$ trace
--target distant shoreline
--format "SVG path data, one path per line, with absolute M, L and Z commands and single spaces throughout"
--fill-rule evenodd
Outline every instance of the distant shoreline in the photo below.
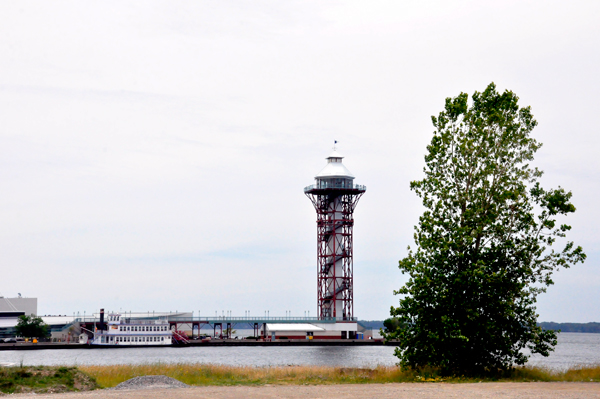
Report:
M 537 324 L 545 330 L 560 330 L 561 332 L 584 333 L 600 333 L 600 322 L 578 323 L 567 323 L 545 322 L 541 322 Z M 373 320 L 362 320 L 358 322 L 364 326 L 369 328 L 378 329 L 383 328 L 383 321 Z
M 546 322 L 542 322 L 538 324 L 545 330 L 559 330 L 562 332 L 585 333 L 600 333 L 600 323 L 596 322 L 584 323 L 564 323 Z

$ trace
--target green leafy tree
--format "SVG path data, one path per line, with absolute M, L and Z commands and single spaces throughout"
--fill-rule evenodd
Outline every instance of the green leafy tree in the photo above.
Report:
M 380 332 L 385 333 L 394 332 L 400 329 L 405 327 L 405 325 L 399 319 L 395 317 L 390 317 L 392 318 L 388 318 L 383 321 L 383 329 L 380 329 Z
M 43 322 L 42 318 L 31 315 L 31 316 L 23 315 L 19 317 L 16 327 L 15 327 L 17 335 L 22 337 L 29 338 L 45 338 L 50 336 L 49 326 Z
M 398 307 L 391 307 L 391 315 L 397 318 L 402 327 L 384 332 L 384 338 L 400 341 L 395 353 L 402 366 L 416 368 L 427 366 L 437 367 L 446 373 L 483 373 L 509 369 L 528 360 L 522 349 L 547 356 L 556 344 L 556 333 L 537 327 L 536 297 L 553 283 L 551 276 L 555 270 L 586 260 L 582 249 L 563 239 L 571 227 L 557 222 L 556 217 L 576 211 L 570 200 L 572 195 L 562 188 L 545 190 L 538 183 L 543 172 L 529 165 L 541 144 L 529 136 L 536 123 L 529 107 L 519 108 L 517 96 L 509 90 L 499 95 L 493 82 L 481 93 L 476 91 L 469 106 L 468 94 L 446 99 L 445 110 L 432 119 L 435 131 L 425 157 L 424 179 L 411 182 L 410 188 L 422 199 L 425 210 L 415 228 L 416 251 L 408 249 L 408 256 L 399 262 L 399 269 L 410 277 L 408 282 L 394 294 L 402 296 Z M 560 251 L 553 250 L 558 238 L 564 245 Z

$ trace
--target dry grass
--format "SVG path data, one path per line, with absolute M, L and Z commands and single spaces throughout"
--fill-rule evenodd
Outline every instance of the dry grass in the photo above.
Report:
M 565 371 L 560 374 L 561 381 L 589 381 L 600 382 L 600 365 L 597 365 L 593 367 L 576 367 Z
M 516 369 L 512 372 L 502 376 L 482 378 L 452 377 L 442 377 L 434 370 L 425 370 L 417 371 L 381 366 L 371 369 L 308 366 L 273 367 L 241 367 L 200 364 L 159 364 L 100 366 L 79 366 L 82 371 L 95 378 L 102 387 L 112 387 L 133 377 L 148 375 L 165 375 L 190 385 L 253 385 L 276 384 L 296 385 L 376 383 L 405 382 L 441 382 L 518 381 L 591 381 L 600 382 L 600 366 L 574 368 L 564 371 L 555 371 L 545 368 L 528 366 Z

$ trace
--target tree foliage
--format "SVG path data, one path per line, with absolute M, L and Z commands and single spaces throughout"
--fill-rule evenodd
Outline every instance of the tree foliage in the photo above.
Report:
M 33 315 L 29 316 L 23 315 L 18 317 L 19 319 L 15 328 L 17 335 L 22 337 L 29 338 L 45 338 L 50 336 L 50 330 L 48 325 L 44 323 L 41 317 L 37 317 Z
M 399 269 L 410 277 L 408 282 L 394 294 L 402 296 L 398 307 L 391 307 L 391 316 L 399 319 L 401 327 L 385 333 L 385 338 L 399 340 L 400 346 L 395 350 L 402 366 L 411 367 L 433 366 L 450 373 L 479 373 L 510 368 L 528 361 L 523 348 L 547 356 L 556 344 L 556 332 L 542 330 L 537 324 L 536 297 L 553 283 L 551 278 L 553 271 L 586 260 L 582 249 L 562 240 L 571 227 L 557 222 L 557 217 L 575 212 L 570 193 L 561 188 L 544 190 L 539 183 L 542 172 L 530 164 L 541 144 L 529 136 L 536 123 L 529 107 L 519 107 L 517 96 L 509 90 L 499 95 L 493 82 L 482 92 L 475 92 L 469 105 L 467 93 L 446 100 L 444 111 L 432 119 L 435 131 L 425 157 L 424 179 L 411 182 L 410 187 L 422 200 L 425 210 L 415 228 L 416 251 L 408 247 L 408 256 L 399 262 Z M 552 248 L 558 238 L 564 245 L 560 251 Z
M 403 323 L 397 318 L 396 317 L 392 317 L 383 321 L 383 332 L 392 332 L 404 327 Z

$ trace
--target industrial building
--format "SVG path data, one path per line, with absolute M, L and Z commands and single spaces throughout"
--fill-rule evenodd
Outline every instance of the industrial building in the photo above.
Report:
M 21 312 L 26 315 L 37 315 L 37 298 L 30 298 L 20 296 L 13 298 L 8 298 L 0 295 L 0 313 L 13 312 Z
M 19 294 L 16 298 L 8 298 L 0 295 L 0 338 L 11 337 L 15 335 L 14 327 L 17 325 L 18 317 L 24 315 L 37 315 L 37 298 L 29 298 L 23 297 Z

